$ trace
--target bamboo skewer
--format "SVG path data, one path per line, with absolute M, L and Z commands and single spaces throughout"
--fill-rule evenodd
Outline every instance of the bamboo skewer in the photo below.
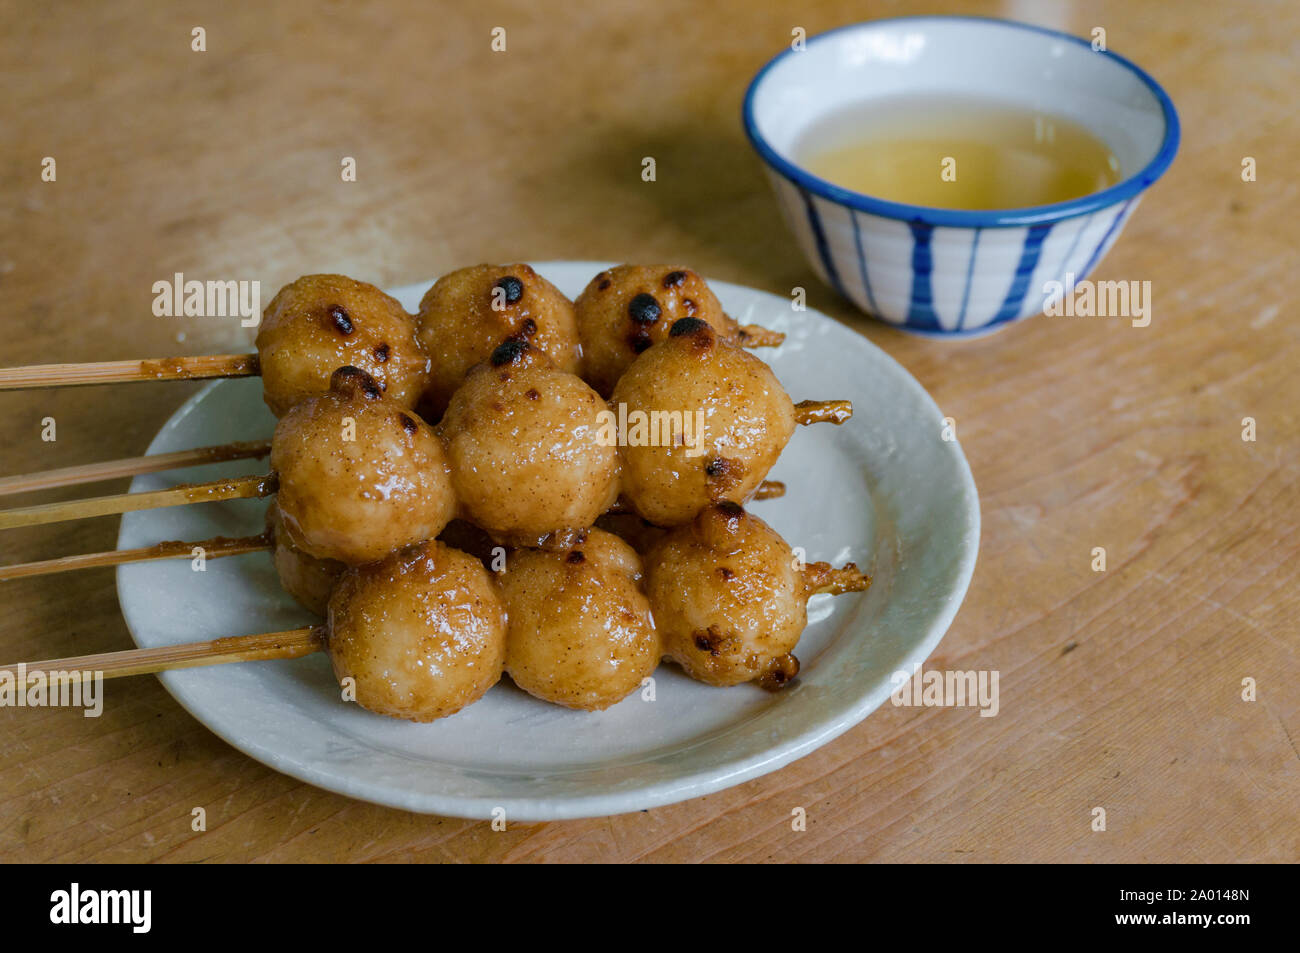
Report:
M 754 500 L 765 500 L 779 498 L 783 497 L 786 492 L 786 486 L 783 482 L 779 481 L 764 480 L 755 492 L 752 498 Z
M 741 326 L 738 332 L 738 343 L 742 346 L 747 348 L 780 346 L 784 342 L 785 334 L 757 325 L 750 324 Z
M 265 497 L 276 492 L 278 481 L 273 473 L 193 484 L 184 484 L 161 490 L 113 495 L 0 510 L 0 529 L 37 525 L 98 516 L 119 514 L 131 511 L 224 500 Z
M 754 493 L 750 500 L 764 500 L 780 498 L 786 494 L 786 485 L 780 481 L 764 480 Z M 634 514 L 635 510 L 625 498 L 620 496 L 616 501 L 603 515 L 617 516 Z
M 851 400 L 833 400 L 821 401 L 805 400 L 795 404 L 795 420 L 800 425 L 808 425 L 817 423 L 828 422 L 838 425 L 844 423 L 852 417 L 853 410 Z
M 164 541 L 151 546 L 68 556 L 0 567 L 0 581 L 139 562 L 178 558 L 192 558 L 194 548 L 201 548 L 206 560 L 274 549 L 274 540 L 269 531 L 255 536 L 235 537 L 218 537 L 194 541 Z M 779 498 L 785 495 L 786 485 L 778 481 L 763 481 L 752 499 L 759 500 Z M 633 512 L 621 499 L 607 513 L 619 515 Z
M 153 359 L 82 363 L 66 363 L 0 368 L 0 391 L 20 389 L 105 384 L 139 381 L 184 380 L 255 376 L 261 374 L 257 354 L 231 354 Z
M 42 676 L 48 681 L 73 683 L 98 675 L 105 679 L 195 667 L 247 661 L 299 658 L 324 649 L 328 632 L 324 626 L 312 626 L 276 632 L 248 635 L 148 649 L 136 649 L 60 659 L 0 666 L 0 677 L 6 675 L 23 685 L 34 676 Z
M 211 463 L 263 457 L 270 453 L 270 440 L 260 441 L 245 441 L 175 452 L 148 455 L 0 478 L 0 496 L 86 483 L 96 482 Z
M 854 563 L 848 563 L 842 567 L 835 567 L 826 562 L 816 562 L 804 566 L 803 575 L 811 594 L 823 594 L 840 595 L 853 592 L 867 591 L 872 582 L 872 577 L 858 569 Z
M 220 537 L 197 541 L 165 541 L 152 546 L 68 556 L 0 567 L 0 581 L 71 571 L 137 562 L 177 558 L 192 558 L 194 548 L 202 548 L 205 560 L 253 552 L 272 550 L 274 543 L 268 532 L 254 536 L 228 538 Z
M 278 481 L 274 473 L 193 484 L 184 484 L 160 490 L 120 494 L 0 510 L 0 530 L 150 509 L 224 500 L 266 497 L 276 493 Z M 758 500 L 778 498 L 785 494 L 785 485 L 778 481 L 763 481 L 753 498 Z M 617 502 L 608 512 L 615 513 L 628 512 L 624 506 Z M 89 557 L 66 557 L 72 559 Z

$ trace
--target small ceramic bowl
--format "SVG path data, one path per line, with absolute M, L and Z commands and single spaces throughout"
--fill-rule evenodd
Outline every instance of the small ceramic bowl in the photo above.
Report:
M 803 49 L 788 49 L 766 64 L 749 86 L 742 109 L 746 132 L 765 165 L 786 219 L 815 272 L 865 312 L 905 331 L 948 337 L 985 333 L 1045 309 L 1048 282 L 1083 281 L 1116 239 L 1141 196 L 1171 163 L 1179 142 L 1179 121 L 1169 96 L 1144 70 L 1115 53 L 1094 50 L 1091 41 L 1026 24 L 994 19 L 940 16 L 888 19 L 846 26 L 808 39 Z M 897 203 L 841 188 L 801 168 L 794 154 L 806 132 L 826 116 L 844 113 L 874 97 L 948 94 L 1044 111 L 1073 120 L 1106 143 L 1120 164 L 1120 182 L 1104 190 L 1060 204 L 992 211 L 945 210 Z

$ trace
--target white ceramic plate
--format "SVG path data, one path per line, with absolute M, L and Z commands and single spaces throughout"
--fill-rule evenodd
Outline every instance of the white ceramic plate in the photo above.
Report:
M 608 815 L 648 808 L 714 792 L 781 767 L 830 741 L 874 711 L 891 693 L 890 673 L 926 659 L 944 634 L 964 596 L 975 562 L 980 528 L 977 492 L 959 444 L 942 440 L 942 414 L 922 387 L 899 365 L 863 337 L 814 312 L 794 312 L 787 299 L 718 281 L 712 286 L 731 316 L 786 332 L 783 347 L 761 351 L 794 399 L 851 398 L 857 414 L 847 425 L 800 427 L 771 476 L 788 482 L 788 496 L 751 507 L 811 560 L 856 561 L 876 577 L 867 594 L 814 597 L 798 652 L 803 667 L 796 683 L 774 695 L 750 685 L 721 690 L 693 682 L 670 664 L 657 670 L 654 701 L 638 692 L 601 714 L 574 712 L 537 701 L 504 680 L 481 700 L 451 718 L 427 724 L 396 722 L 342 701 L 325 656 L 165 672 L 162 683 L 194 717 L 238 749 L 281 772 L 346 795 L 412 811 L 485 819 L 504 808 L 506 820 L 523 822 Z M 269 555 L 260 553 L 209 561 L 202 573 L 182 559 L 121 566 L 118 570 L 119 603 L 137 645 L 148 647 L 293 627 L 314 621 L 280 589 Z M 259 379 L 216 381 L 182 406 L 151 443 L 150 454 L 270 436 L 275 422 L 261 401 Z M 126 514 L 118 547 L 260 532 L 266 502 L 249 499 Z M 132 491 L 265 469 L 264 460 L 135 478 Z M 568 261 L 535 266 L 564 292 L 575 297 L 603 264 Z M 412 312 L 428 283 L 392 292 Z

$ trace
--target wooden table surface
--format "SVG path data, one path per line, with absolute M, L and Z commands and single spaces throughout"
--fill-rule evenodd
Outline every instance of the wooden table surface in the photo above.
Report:
M 983 530 L 978 567 L 963 607 L 928 667 L 1000 671 L 1001 714 L 886 706 L 826 747 L 780 771 L 712 796 L 628 816 L 492 830 L 487 823 L 404 814 L 324 792 L 274 772 L 227 746 L 181 709 L 153 678 L 111 683 L 101 719 L 70 709 L 0 709 L 0 861 L 576 861 L 1293 861 L 1300 857 L 1300 670 L 1296 661 L 1300 522 L 1297 322 L 1300 146 L 1293 110 L 1300 73 L 1300 7 L 1284 2 L 870 3 L 870 15 L 953 11 L 1017 17 L 1083 35 L 1104 26 L 1109 47 L 1142 63 L 1173 95 L 1183 122 L 1183 147 L 1169 174 L 1152 189 L 1096 277 L 1151 281 L 1154 319 L 1143 329 L 1123 319 L 1040 317 L 987 339 L 952 344 L 912 338 L 865 319 L 815 281 L 785 229 L 737 118 L 746 81 L 801 26 L 811 34 L 864 16 L 861 2 L 609 2 L 543 8 L 540 4 L 4 4 L 0 33 L 5 108 L 0 119 L 0 365 L 244 351 L 252 336 L 234 320 L 154 317 L 152 282 L 173 275 L 258 279 L 270 290 L 305 272 L 337 271 L 392 287 L 477 261 L 573 259 L 680 260 L 711 276 L 784 294 L 806 284 L 812 305 L 851 325 L 899 360 L 955 419 L 981 495 Z M 0 393 L 0 476 L 140 453 L 196 383 Z M 110 569 L 3 583 L 0 655 L 15 661 L 129 648 Z M 116 518 L 5 532 L 2 563 L 113 547 Z M 10 500 L 15 504 L 85 494 L 84 488 Z M 641 157 L 657 158 L 657 182 L 641 181 Z M 206 807 L 208 831 L 191 831 L 192 807 Z M 1242 182 L 1242 157 L 1256 157 L 1257 182 Z M 357 182 L 341 181 L 342 157 L 356 158 Z M 490 50 L 495 26 L 507 28 L 507 52 Z M 41 181 L 44 156 L 56 158 L 57 181 Z M 194 26 L 206 29 L 206 53 L 190 49 Z M 57 441 L 41 441 L 44 417 L 57 420 Z M 1107 570 L 1092 571 L 1093 547 L 1106 548 Z M 807 831 L 792 831 L 793 808 L 806 808 Z M 1106 808 L 1106 831 L 1092 831 L 1093 808 Z M 1244 678 L 1257 680 L 1257 700 L 1242 700 Z M 1256 420 L 1257 440 L 1242 440 L 1244 417 Z

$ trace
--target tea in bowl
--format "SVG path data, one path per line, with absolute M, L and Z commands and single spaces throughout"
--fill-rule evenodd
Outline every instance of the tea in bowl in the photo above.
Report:
M 742 108 L 746 132 L 763 161 L 785 217 L 816 274 L 863 311 L 905 331 L 944 337 L 984 334 L 1036 313 L 1088 276 L 1115 241 L 1144 192 L 1171 164 L 1179 142 L 1178 117 L 1165 90 L 1135 64 L 1084 39 L 1025 24 L 993 19 L 940 16 L 888 19 L 852 25 L 810 38 L 772 59 L 751 82 Z

